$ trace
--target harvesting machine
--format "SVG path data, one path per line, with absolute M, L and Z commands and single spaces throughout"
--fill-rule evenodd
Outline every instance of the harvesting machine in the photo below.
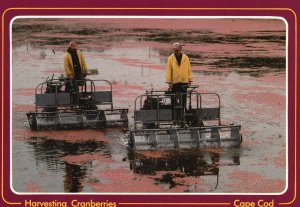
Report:
M 215 93 L 200 93 L 195 90 L 199 86 L 188 86 L 186 94 L 172 93 L 170 89 L 167 91 L 147 91 L 142 95 L 138 96 L 135 100 L 134 107 L 134 126 L 129 132 L 129 142 L 133 149 L 140 150 L 165 149 L 199 148 L 205 146 L 238 146 L 242 141 L 242 136 L 240 130 L 242 126 L 233 124 L 227 125 L 223 125 L 221 121 L 221 107 L 220 96 Z M 182 97 L 187 97 L 185 104 Z
M 128 124 L 128 109 L 120 108 L 114 108 L 112 97 L 112 84 L 106 80 L 97 80 L 83 79 L 75 81 L 66 78 L 62 75 L 58 78 L 54 78 L 48 79 L 44 82 L 38 84 L 35 90 L 35 111 L 26 113 L 31 130 L 40 130 L 44 129 L 49 130 L 68 129 L 97 128 L 120 125 L 127 128 Z

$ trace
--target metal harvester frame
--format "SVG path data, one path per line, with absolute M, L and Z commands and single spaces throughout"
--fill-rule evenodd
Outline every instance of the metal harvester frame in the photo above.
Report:
M 170 91 L 148 91 L 144 94 L 139 96 L 135 99 L 134 110 L 134 125 L 132 130 L 130 130 L 130 143 L 134 149 L 142 150 L 157 149 L 199 148 L 205 146 L 236 146 L 240 144 L 242 140 L 242 136 L 240 132 L 241 126 L 232 124 L 230 125 L 221 125 L 221 107 L 220 96 L 215 93 L 200 93 L 195 90 L 198 86 L 190 86 L 186 94 L 175 94 Z M 211 99 L 215 99 L 214 106 L 204 106 L 203 102 L 208 95 Z M 184 95 L 187 97 L 187 102 L 185 107 L 182 97 Z
M 97 128 L 101 128 L 109 126 L 121 125 L 124 127 L 128 127 L 128 109 L 118 108 L 114 108 L 112 96 L 112 84 L 106 80 L 95 80 L 85 79 L 74 81 L 62 77 L 55 79 L 51 79 L 39 84 L 38 85 L 35 90 L 35 111 L 26 113 L 31 130 L 38 130 L 45 129 L 49 130 L 68 129 Z M 96 90 L 96 83 L 101 83 L 105 85 L 106 90 Z

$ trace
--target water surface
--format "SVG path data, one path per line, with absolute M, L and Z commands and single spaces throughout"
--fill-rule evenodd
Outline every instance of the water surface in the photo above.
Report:
M 286 33 L 284 22 L 280 20 L 253 19 L 85 19 L 18 19 L 13 23 L 12 38 L 12 149 L 12 188 L 18 192 L 97 192 L 122 193 L 126 192 L 175 193 L 280 193 L 285 189 L 287 172 L 286 167 L 286 61 L 285 41 Z M 86 59 L 89 68 L 98 68 L 99 74 L 89 78 L 93 79 L 106 79 L 113 83 L 113 98 L 115 107 L 129 108 L 130 125 L 132 122 L 134 98 L 151 89 L 167 90 L 167 86 L 164 82 L 166 58 L 171 52 L 171 44 L 176 41 L 183 43 L 184 52 L 190 56 L 194 78 L 194 84 L 199 86 L 198 92 L 217 92 L 221 97 L 221 107 L 222 123 L 227 124 L 234 123 L 242 125 L 243 143 L 239 148 L 212 148 L 187 150 L 132 152 L 127 145 L 127 138 L 121 129 L 94 130 L 48 131 L 35 132 L 30 130 L 27 121 L 26 112 L 34 110 L 34 92 L 36 85 L 54 74 L 58 76 L 63 73 L 63 55 L 67 45 L 70 40 L 76 40 Z

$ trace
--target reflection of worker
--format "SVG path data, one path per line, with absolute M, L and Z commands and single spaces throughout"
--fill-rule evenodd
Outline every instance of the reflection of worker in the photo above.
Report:
M 187 91 L 187 87 L 191 84 L 192 80 L 192 75 L 190 62 L 189 57 L 185 54 L 182 53 L 182 46 L 178 43 L 177 42 L 173 44 L 173 54 L 168 57 L 166 71 L 166 81 L 169 85 L 169 87 L 173 93 L 180 93 L 183 101 L 182 104 L 185 109 L 186 103 Z
M 74 81 L 75 83 L 77 80 L 81 80 L 84 79 L 87 73 L 87 68 L 84 57 L 81 51 L 77 49 L 77 45 L 76 42 L 73 41 L 69 43 L 69 46 L 64 56 L 64 65 L 65 73 L 66 77 Z

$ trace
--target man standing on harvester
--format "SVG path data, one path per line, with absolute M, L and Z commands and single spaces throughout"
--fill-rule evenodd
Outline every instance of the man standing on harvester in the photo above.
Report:
M 179 97 L 183 98 L 182 99 L 181 102 L 184 110 L 186 108 L 187 88 L 191 83 L 192 81 L 192 74 L 190 62 L 189 57 L 185 54 L 182 53 L 182 46 L 177 42 L 173 44 L 173 53 L 169 56 L 167 60 L 166 73 L 166 81 L 169 85 L 169 89 L 175 94 L 179 93 Z
M 82 80 L 86 77 L 87 73 L 87 68 L 84 57 L 81 51 L 79 50 L 78 50 L 76 42 L 72 41 L 71 41 L 67 50 L 64 56 L 64 66 L 66 78 L 72 80 L 72 84 L 80 85 L 80 80 Z M 70 86 L 68 86 L 69 84 L 66 87 L 66 91 L 70 91 Z

